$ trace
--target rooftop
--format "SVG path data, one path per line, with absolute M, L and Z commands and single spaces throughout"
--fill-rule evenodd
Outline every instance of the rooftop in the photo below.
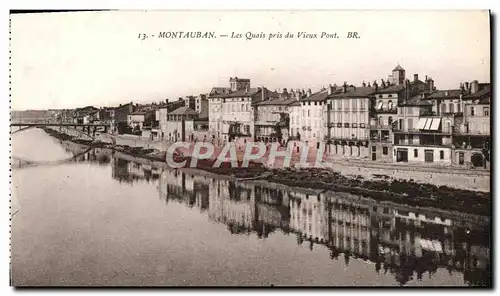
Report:
M 186 106 L 182 107 L 181 107 L 175 110 L 170 113 L 172 115 L 198 115 L 198 113 L 192 109 Z
M 453 89 L 449 90 L 439 90 L 435 91 L 427 97 L 430 99 L 434 99 L 451 98 L 459 98 L 462 92 L 460 89 Z
M 266 100 L 258 103 L 255 105 L 262 106 L 271 106 L 278 105 L 283 106 L 290 105 L 296 102 L 298 102 L 297 99 L 293 98 L 281 99 L 276 98 L 274 99 Z
M 333 94 L 327 97 L 334 99 L 341 98 L 351 98 L 368 97 L 372 95 L 375 91 L 375 87 L 351 87 L 350 89 L 349 87 L 345 93 L 344 92 Z
M 240 90 L 232 92 L 226 93 L 211 93 L 210 97 L 213 98 L 223 98 L 242 97 L 249 97 L 254 95 L 256 94 L 261 90 L 258 88 L 250 88 L 248 91 L 245 89 Z
M 398 64 L 393 70 L 394 71 L 402 71 L 400 70 L 405 71 L 405 69 L 403 68 Z
M 384 88 L 383 88 L 380 86 L 379 85 L 378 90 L 374 93 L 377 94 L 394 93 L 400 92 L 400 91 L 404 89 L 404 85 L 400 84 L 398 85 L 391 85 Z
M 316 101 L 325 101 L 328 96 L 328 91 L 326 90 L 323 90 L 319 91 L 310 95 L 310 96 L 304 98 L 300 101 L 306 102 Z
M 489 83 L 481 83 L 483 84 L 479 84 L 479 90 L 475 93 L 468 94 L 463 96 L 463 99 L 477 99 L 489 96 L 491 96 L 491 84 Z

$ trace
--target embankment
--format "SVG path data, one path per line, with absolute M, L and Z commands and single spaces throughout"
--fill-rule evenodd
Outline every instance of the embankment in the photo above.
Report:
M 426 183 L 418 183 L 413 181 L 393 179 L 387 176 L 379 180 L 368 179 L 359 174 L 353 177 L 328 169 L 309 168 L 305 169 L 294 168 L 280 169 L 270 169 L 256 163 L 252 168 L 231 168 L 228 163 L 223 164 L 222 168 L 213 168 L 207 161 L 199 161 L 197 169 L 218 175 L 223 175 L 231 177 L 248 178 L 262 176 L 264 181 L 296 187 L 316 189 L 323 191 L 343 192 L 358 195 L 380 201 L 392 202 L 398 204 L 404 204 L 416 207 L 429 207 L 460 212 L 477 215 L 490 216 L 490 207 L 491 201 L 489 192 L 485 192 L 457 189 L 446 186 L 438 186 Z M 165 166 L 165 154 L 155 152 L 151 149 L 143 149 L 139 147 L 118 146 L 82 140 L 75 140 L 68 136 L 53 130 L 46 131 L 53 136 L 68 141 L 75 141 L 79 144 L 93 147 L 108 148 L 119 152 L 132 158 L 141 158 L 150 163 L 156 162 Z

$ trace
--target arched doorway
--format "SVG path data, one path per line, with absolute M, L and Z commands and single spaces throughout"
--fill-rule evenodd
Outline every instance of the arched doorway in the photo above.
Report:
M 471 157 L 471 164 L 475 167 L 482 167 L 484 164 L 484 159 L 482 155 L 478 153 L 474 153 Z

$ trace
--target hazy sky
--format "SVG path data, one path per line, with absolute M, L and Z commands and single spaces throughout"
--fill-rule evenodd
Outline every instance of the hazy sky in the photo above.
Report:
M 236 76 L 250 79 L 253 87 L 264 85 L 271 89 L 290 88 L 309 88 L 316 90 L 330 83 L 360 85 L 363 80 L 370 81 L 384 79 L 399 62 L 411 80 L 416 72 L 423 81 L 425 74 L 433 77 L 438 88 L 457 88 L 460 82 L 475 80 L 489 83 L 490 69 L 490 34 L 488 13 L 481 11 L 290 11 L 123 11 L 119 12 L 85 12 L 11 15 L 11 97 L 13 109 L 75 108 L 88 105 L 103 106 L 133 101 L 144 102 L 208 92 L 214 86 L 227 86 L 229 77 Z M 339 34 L 340 39 L 255 39 L 251 40 L 223 38 L 211 39 L 160 39 L 151 37 L 146 40 L 138 39 L 140 32 L 157 36 L 160 31 L 213 31 L 217 34 L 245 33 L 290 33 L 304 32 L 313 33 L 330 32 Z M 348 31 L 358 31 L 361 39 L 345 39 Z

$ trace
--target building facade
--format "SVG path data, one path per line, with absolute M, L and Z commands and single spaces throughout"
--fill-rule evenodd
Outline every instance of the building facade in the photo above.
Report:
M 375 90 L 373 87 L 359 87 L 349 86 L 345 83 L 339 92 L 335 89 L 330 90 L 327 100 L 327 106 L 325 114 L 326 122 L 328 146 L 328 153 L 343 156 L 365 158 L 369 139 L 369 115 L 372 95 Z
M 253 141 L 255 136 L 255 127 L 254 123 L 256 110 L 254 105 L 259 102 L 278 97 L 276 93 L 270 91 L 264 87 L 254 88 L 250 88 L 250 81 L 246 79 L 231 78 L 230 81 L 231 88 L 229 90 L 224 88 L 216 88 L 212 89 L 209 99 L 209 131 L 213 138 L 221 142 L 233 141 L 242 142 Z

